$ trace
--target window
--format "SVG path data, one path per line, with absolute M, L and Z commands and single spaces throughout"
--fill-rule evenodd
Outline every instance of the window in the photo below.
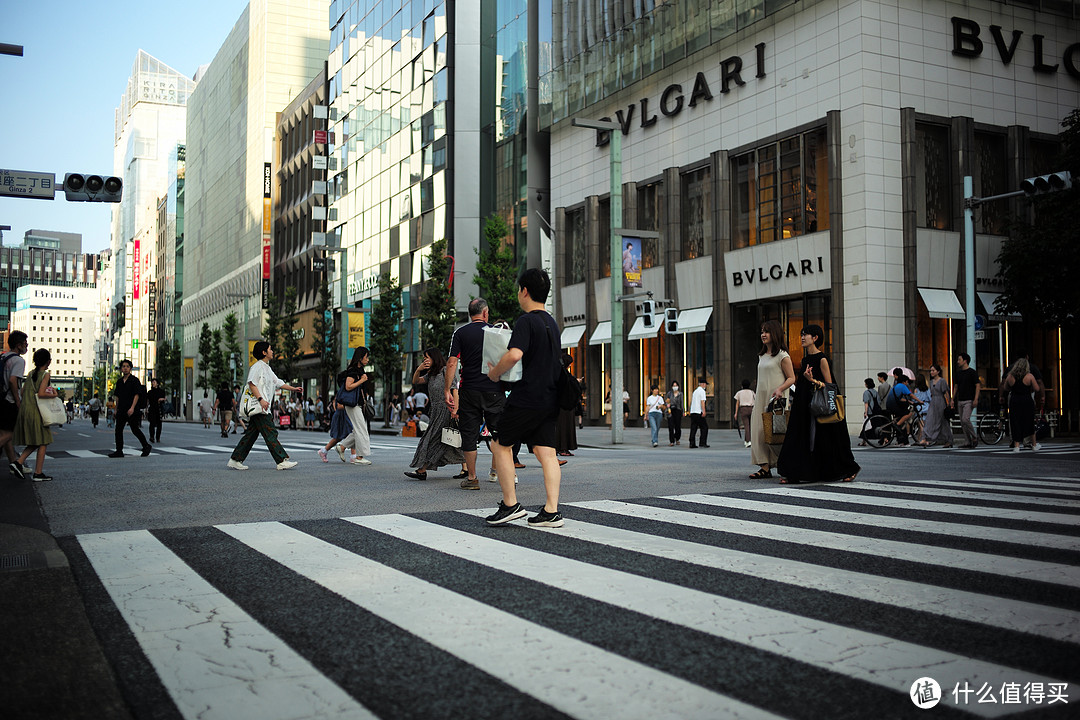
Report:
M 682 186 L 681 191 L 682 216 L 681 221 L 681 260 L 688 260 L 706 255 L 706 238 L 713 237 L 712 221 L 713 205 L 711 167 L 707 166 L 702 168 L 685 173 L 681 177 Z
M 828 161 L 825 129 L 818 129 L 766 145 L 732 159 L 734 182 L 732 229 L 734 247 L 739 248 L 803 235 L 828 229 Z
M 974 194 L 978 197 L 989 197 L 1007 192 L 1006 169 L 1007 171 L 1006 140 L 1004 134 L 977 132 L 973 135 L 975 146 L 973 176 Z M 1005 216 L 1009 205 L 999 202 L 991 202 L 980 205 L 976 213 L 978 232 L 999 235 L 1005 234 Z
M 948 127 L 921 123 L 916 125 L 916 183 L 917 227 L 945 230 L 952 230 L 951 173 L 951 157 Z
M 663 184 L 659 182 L 639 187 L 637 191 L 638 199 L 637 230 L 659 231 L 661 226 L 661 217 L 663 193 Z M 659 242 L 657 238 L 642 238 L 641 269 L 653 267 L 659 264 Z
M 566 226 L 565 233 L 567 240 L 565 251 L 567 284 L 574 284 L 584 282 L 586 278 L 586 248 L 587 240 L 586 235 L 585 212 L 584 208 L 566 212 Z

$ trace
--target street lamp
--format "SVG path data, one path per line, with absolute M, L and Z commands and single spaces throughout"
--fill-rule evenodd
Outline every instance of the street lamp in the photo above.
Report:
M 570 125 L 600 131 L 608 131 L 610 139 L 610 260 L 611 274 L 610 293 L 611 315 L 611 366 L 612 444 L 623 444 L 623 414 L 618 409 L 621 404 L 621 395 L 624 382 L 623 375 L 623 340 L 624 334 L 622 310 L 619 298 L 622 294 L 622 282 L 616 278 L 615 264 L 620 255 L 622 213 L 621 126 L 614 121 L 573 118 Z

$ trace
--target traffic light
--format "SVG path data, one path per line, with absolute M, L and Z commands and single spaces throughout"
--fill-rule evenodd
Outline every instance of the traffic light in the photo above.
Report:
M 126 324 L 126 305 L 124 301 L 119 301 L 116 306 L 116 327 L 118 330 L 124 328 Z
M 655 303 L 651 300 L 646 300 L 641 303 L 643 323 L 643 328 L 653 328 L 655 325 L 654 315 Z
M 676 334 L 678 331 L 678 309 L 674 307 L 669 307 L 665 309 L 665 334 Z
M 1065 170 L 1045 175 L 1024 179 L 1020 184 L 1020 188 L 1028 197 L 1032 197 L 1068 189 L 1072 186 L 1071 173 Z
M 121 202 L 123 181 L 118 177 L 97 175 L 84 176 L 78 173 L 66 173 L 64 183 L 65 198 L 69 201 L 100 202 L 112 202 L 116 203 Z

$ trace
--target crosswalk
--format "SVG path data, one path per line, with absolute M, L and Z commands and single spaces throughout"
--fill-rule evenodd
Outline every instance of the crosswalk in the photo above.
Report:
M 163 445 L 154 445 L 149 456 L 201 456 L 224 455 L 232 453 L 234 445 L 195 445 L 187 447 Z M 58 449 L 48 451 L 46 458 L 54 459 L 72 458 L 87 459 L 107 458 L 112 448 L 103 448 L 90 450 L 82 449 Z M 289 454 L 312 453 L 326 446 L 321 442 L 305 442 L 286 440 L 281 444 Z M 373 452 L 381 450 L 398 451 L 405 450 L 414 451 L 416 445 L 415 441 L 384 441 L 372 440 L 370 444 Z M 269 454 L 267 448 L 260 441 L 249 451 L 254 454 Z M 125 453 L 137 456 L 139 452 L 138 446 L 125 448 Z
M 1070 455 L 1080 453 L 1080 443 L 1072 442 L 1046 442 L 1040 443 L 1039 450 L 1033 452 L 1028 446 L 1014 453 L 1009 439 L 1005 438 L 996 445 L 980 444 L 975 448 L 946 448 L 942 446 L 934 446 L 927 448 L 923 448 L 916 446 L 889 446 L 882 448 L 872 448 L 866 447 L 852 448 L 864 452 L 907 452 L 934 453 L 941 452 L 953 454 L 976 454 L 1009 455 L 1026 459 L 1033 455 Z
M 939 710 L 948 716 L 1007 717 L 1039 709 L 1041 717 L 1074 717 L 1080 683 L 1080 478 L 985 477 L 966 483 L 922 481 L 798 487 L 563 504 L 566 526 L 542 531 L 519 523 L 491 529 L 481 519 L 490 509 L 114 532 L 63 538 L 91 617 L 136 718 L 431 718 L 435 717 L 710 718 L 818 718 L 913 717 L 920 712 L 908 695 L 921 677 L 939 684 Z

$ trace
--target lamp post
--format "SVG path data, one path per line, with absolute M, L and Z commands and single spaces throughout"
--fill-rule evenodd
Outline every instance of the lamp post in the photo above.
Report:
M 621 128 L 615 121 L 573 118 L 570 125 L 600 131 L 608 131 L 610 140 L 610 262 L 611 273 L 610 294 L 611 316 L 611 366 L 612 444 L 623 444 L 624 419 L 621 410 L 621 396 L 624 382 L 623 373 L 623 344 L 624 334 L 622 310 L 619 298 L 622 294 L 622 280 L 616 278 L 615 264 L 620 255 L 622 213 Z

